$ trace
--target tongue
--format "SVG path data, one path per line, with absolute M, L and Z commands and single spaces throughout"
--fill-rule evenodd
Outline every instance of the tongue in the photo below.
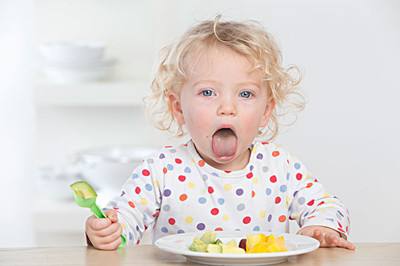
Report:
M 236 150 L 237 144 L 237 138 L 233 131 L 230 129 L 220 129 L 213 135 L 212 142 L 212 148 L 214 153 L 219 157 L 224 157 L 229 156 L 227 157 L 234 155 Z

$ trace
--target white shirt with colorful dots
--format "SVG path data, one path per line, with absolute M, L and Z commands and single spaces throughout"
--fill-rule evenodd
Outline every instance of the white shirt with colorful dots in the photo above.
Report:
M 138 244 L 146 228 L 153 228 L 153 241 L 165 235 L 206 230 L 227 231 L 239 230 L 245 232 L 270 231 L 278 233 L 289 232 L 289 220 L 295 220 L 299 226 L 318 225 L 329 227 L 338 231 L 346 238 L 349 231 L 349 216 L 347 210 L 337 197 L 327 194 L 321 184 L 312 176 L 301 162 L 283 149 L 271 143 L 255 141 L 252 146 L 250 161 L 244 169 L 232 172 L 219 170 L 207 164 L 198 154 L 191 140 L 187 143 L 176 147 L 166 146 L 159 152 L 145 160 L 135 170 L 123 186 L 121 195 L 112 201 L 107 207 L 117 209 L 119 221 L 129 244 Z

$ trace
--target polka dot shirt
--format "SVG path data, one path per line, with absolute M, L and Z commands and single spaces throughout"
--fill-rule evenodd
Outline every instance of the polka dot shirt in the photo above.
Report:
M 154 241 L 164 235 L 206 230 L 255 232 L 260 231 L 272 231 L 278 233 L 289 232 L 289 220 L 296 221 L 299 226 L 318 225 L 329 227 L 347 236 L 349 229 L 349 219 L 348 212 L 338 198 L 326 193 L 322 185 L 312 176 L 301 162 L 283 149 L 271 143 L 255 141 L 252 146 L 250 161 L 244 169 L 236 171 L 222 171 L 207 164 L 198 154 L 192 141 L 176 147 L 166 146 L 156 154 L 144 160 L 142 164 L 136 168 L 124 185 L 120 196 L 111 201 L 108 207 L 117 210 L 120 222 L 129 244 L 138 244 L 145 230 L 150 227 L 154 230 Z

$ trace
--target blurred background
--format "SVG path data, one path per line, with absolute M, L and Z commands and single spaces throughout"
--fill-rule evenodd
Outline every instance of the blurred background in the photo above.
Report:
M 148 93 L 159 50 L 182 34 L 188 27 L 204 19 L 212 19 L 219 13 L 226 20 L 259 20 L 275 38 L 281 48 L 285 66 L 296 64 L 304 74 L 301 89 L 307 101 L 306 109 L 299 115 L 295 124 L 284 128 L 275 142 L 297 155 L 331 192 L 337 195 L 350 209 L 352 220 L 351 240 L 358 242 L 381 241 L 400 241 L 398 222 L 400 218 L 397 195 L 400 182 L 399 136 L 400 92 L 399 78 L 400 46 L 400 3 L 394 0 L 320 1 L 316 0 L 202 1 L 155 0 L 143 1 L 119 0 L 2 0 L 0 4 L 0 182 L 2 206 L 0 224 L 0 247 L 80 245 L 84 243 L 84 222 L 89 212 L 74 205 L 69 185 L 72 181 L 81 178 L 87 179 L 99 190 L 99 204 L 104 205 L 111 196 L 117 193 L 120 186 L 143 157 L 166 144 L 183 142 L 155 129 L 145 115 L 142 98 Z

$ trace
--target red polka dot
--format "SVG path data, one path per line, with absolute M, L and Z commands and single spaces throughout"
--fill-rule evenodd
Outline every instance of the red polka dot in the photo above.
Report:
M 135 204 L 131 201 L 128 202 L 128 203 L 130 207 L 135 208 Z
M 286 220 L 286 216 L 285 215 L 281 215 L 280 217 L 279 215 L 279 222 L 285 222 Z
M 212 194 L 214 191 L 213 187 L 209 186 L 208 189 L 208 193 Z
M 320 206 L 324 204 L 326 202 L 322 201 L 320 203 L 319 202 L 317 206 Z
M 314 201 L 315 202 L 313 198 L 312 200 L 311 200 L 306 204 L 309 206 L 310 206 L 314 205 Z
M 172 148 L 172 146 L 171 145 L 168 145 L 164 146 L 164 148 Z
M 264 145 L 269 144 L 269 142 L 265 141 L 260 142 Z
M 211 210 L 211 214 L 213 215 L 217 215 L 219 213 L 219 209 L 218 208 L 214 208 Z
M 253 173 L 251 172 L 250 172 L 245 176 L 249 179 L 251 179 L 253 177 Z
M 182 160 L 178 158 L 176 158 L 175 161 L 177 164 L 181 164 L 182 162 Z
M 215 231 L 223 231 L 223 228 L 222 227 L 218 227 L 213 230 Z
M 276 157 L 280 155 L 280 152 L 278 151 L 273 151 L 272 154 L 273 157 Z
M 312 187 L 313 183 L 308 183 L 306 186 L 306 188 L 308 188 Z
M 178 177 L 179 181 L 184 182 L 186 178 L 184 175 L 181 175 Z
M 281 197 L 277 196 L 275 199 L 275 203 L 278 204 L 281 202 Z
M 296 179 L 299 180 L 303 179 L 302 178 L 302 174 L 301 173 L 297 173 L 296 175 Z
M 142 171 L 142 175 L 145 176 L 149 176 L 150 175 L 150 171 L 146 169 L 143 169 Z
M 164 167 L 163 170 L 164 175 L 166 172 L 167 174 L 167 170 L 168 171 L 166 167 Z
M 141 190 L 140 187 L 136 187 L 135 190 L 136 194 L 140 194 Z
M 174 225 L 176 221 L 175 220 L 174 218 L 170 218 L 168 221 L 168 222 L 170 225 Z
M 275 183 L 277 181 L 277 177 L 274 175 L 270 177 L 270 182 Z
M 249 224 L 251 221 L 251 217 L 247 216 L 243 218 L 243 223 L 245 224 Z
M 205 161 L 203 160 L 199 160 L 198 163 L 199 166 L 202 167 L 205 165 Z
M 188 198 L 187 194 L 181 194 L 179 198 L 181 200 L 179 201 L 184 201 Z
M 254 199 L 255 195 L 255 191 L 252 191 L 252 196 Z

